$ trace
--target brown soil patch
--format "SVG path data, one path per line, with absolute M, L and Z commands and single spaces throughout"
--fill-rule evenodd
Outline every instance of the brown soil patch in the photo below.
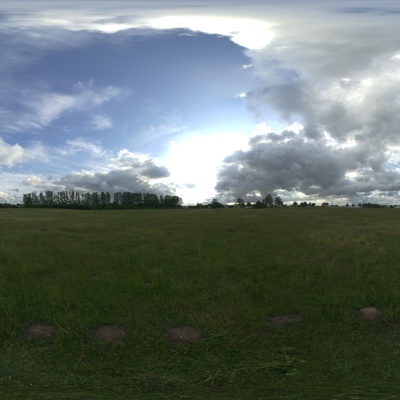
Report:
M 378 319 L 382 316 L 382 312 L 375 307 L 366 307 L 362 309 L 355 312 L 357 318 L 361 321 L 373 321 Z
M 273 316 L 269 317 L 267 321 L 272 325 L 275 326 L 282 326 L 291 323 L 298 323 L 303 321 L 303 317 L 299 315 L 295 314 L 289 314 L 285 315 L 281 315 Z
M 168 342 L 172 342 L 185 344 L 194 342 L 199 340 L 203 337 L 200 331 L 194 327 L 188 326 L 180 326 L 178 327 L 171 328 L 165 333 L 165 338 Z
M 42 324 L 36 324 L 28 327 L 26 334 L 26 335 L 29 340 L 40 339 L 55 339 L 57 336 L 57 331 L 56 327 L 52 325 Z
M 110 325 L 105 325 L 107 326 L 102 326 L 97 329 L 94 333 L 94 338 L 102 341 L 106 343 L 117 343 L 122 341 L 126 334 L 126 332 L 122 329 L 118 327 Z

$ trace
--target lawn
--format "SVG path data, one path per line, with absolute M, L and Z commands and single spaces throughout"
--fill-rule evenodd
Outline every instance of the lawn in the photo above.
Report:
M 90 211 L 45 209 L 0 209 L 0 398 L 15 399 L 300 399 L 377 399 L 400 398 L 400 209 L 281 208 L 277 209 L 121 210 Z M 358 310 L 373 306 L 382 313 L 376 320 L 364 321 Z M 103 337 L 97 330 L 102 327 L 111 330 L 111 336 Z M 181 327 L 177 338 L 171 329 Z M 50 329 L 41 337 L 43 326 Z M 193 336 L 184 337 L 189 329 Z

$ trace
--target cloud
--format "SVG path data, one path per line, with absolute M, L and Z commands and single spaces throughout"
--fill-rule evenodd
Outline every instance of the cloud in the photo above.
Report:
M 238 70 L 253 77 L 247 88 L 240 88 L 237 104 L 244 102 L 258 125 L 248 145 L 230 146 L 234 138 L 211 139 L 203 135 L 198 139 L 176 145 L 165 168 L 156 160 L 126 150 L 113 158 L 96 142 L 81 138 L 70 139 L 65 149 L 69 154 L 82 153 L 105 159 L 102 172 L 91 172 L 86 164 L 83 171 L 64 176 L 65 185 L 77 183 L 99 188 L 102 181 L 106 187 L 128 187 L 130 178 L 137 186 L 172 177 L 183 187 L 189 183 L 209 194 L 209 185 L 214 186 L 214 170 L 220 167 L 216 189 L 227 199 L 248 195 L 256 197 L 267 190 L 283 193 L 289 197 L 299 196 L 362 199 L 381 195 L 391 199 L 399 188 L 400 148 L 400 74 L 398 22 L 399 6 L 394 0 L 378 6 L 375 1 L 365 0 L 361 7 L 358 1 L 315 2 L 309 1 L 262 2 L 257 0 L 239 4 L 204 0 L 193 2 L 163 2 L 143 1 L 130 5 L 125 2 L 96 2 L 95 13 L 92 3 L 83 2 L 78 8 L 70 2 L 60 1 L 50 7 L 48 2 L 35 1 L 35 10 L 26 2 L 1 2 L 0 7 L 3 11 L 0 56 L 2 60 L 1 71 L 9 71 L 0 83 L 0 114 L 3 130 L 21 132 L 43 130 L 70 115 L 85 114 L 87 119 L 83 126 L 96 130 L 112 128 L 113 123 L 105 106 L 127 94 L 124 89 L 113 86 L 96 87 L 93 82 L 81 83 L 67 90 L 47 86 L 25 89 L 17 82 L 12 83 L 22 89 L 11 91 L 8 80 L 14 76 L 12 68 L 26 68 L 47 50 L 79 46 L 124 29 L 125 34 L 115 35 L 116 42 L 127 35 L 163 35 L 168 29 L 188 29 L 184 34 L 200 32 L 228 37 L 243 49 L 248 58 Z M 152 150 L 155 142 L 165 149 L 165 138 L 178 132 L 152 123 L 156 126 L 133 139 Z M 20 144 L 0 146 L 0 164 L 10 167 L 29 158 L 29 149 Z M 221 159 L 229 154 L 221 167 Z M 13 13 L 3 13 L 13 7 Z
M 17 164 L 24 163 L 34 159 L 41 159 L 47 160 L 47 156 L 43 147 L 40 143 L 33 144 L 29 147 L 25 148 L 21 146 L 17 143 L 13 145 L 8 144 L 0 137 L 0 166 L 3 165 L 3 166 L 12 167 Z
M 14 197 L 11 197 L 8 193 L 1 191 L 0 192 L 0 201 L 1 203 L 6 202 L 4 203 L 12 202 L 13 198 Z
M 145 177 L 152 179 L 163 178 L 171 176 L 168 170 L 165 166 L 156 166 L 152 160 L 147 160 L 144 164 L 143 168 L 141 170 L 141 174 Z
M 1 139 L 0 140 L 0 165 L 5 165 L 9 167 L 13 166 L 15 163 L 20 162 L 25 158 L 25 152 L 23 148 L 18 144 L 12 145 L 10 145 L 6 143 Z
M 52 5 L 51 9 L 44 3 L 35 2 L 35 8 L 30 9 L 26 4 L 23 11 L 13 5 L 14 13 L 2 14 L 2 24 L 10 29 L 16 27 L 33 30 L 33 28 L 60 29 L 67 31 L 93 31 L 110 34 L 130 29 L 142 29 L 153 30 L 150 34 L 154 34 L 154 30 L 176 29 L 182 28 L 197 32 L 216 34 L 230 37 L 233 42 L 241 46 L 252 49 L 260 49 L 269 43 L 273 37 L 269 24 L 255 13 L 248 13 L 249 7 L 240 7 L 236 13 L 225 15 L 218 8 L 214 2 L 207 2 L 203 0 L 201 5 L 193 3 L 172 4 L 148 2 L 141 4 L 135 3 L 134 7 L 128 5 L 123 1 L 114 1 L 112 7 L 103 2 L 96 2 L 96 10 L 84 3 L 79 3 L 79 8 L 68 2 L 58 1 L 56 5 Z M 203 11 L 199 16 L 199 5 Z M 222 7 L 222 11 L 226 11 L 226 7 Z
M 340 7 L 342 8 L 337 8 L 336 11 L 340 13 L 359 14 L 364 14 L 385 15 L 393 15 L 400 14 L 400 10 L 398 8 L 384 7 Z
M 90 122 L 93 127 L 97 130 L 103 130 L 107 129 L 112 128 L 113 124 L 112 120 L 108 117 L 107 116 L 98 114 L 98 115 L 93 116 Z
M 44 181 L 45 183 L 44 179 L 36 175 L 33 175 L 28 177 L 22 181 L 22 184 L 26 186 L 37 187 L 43 185 Z
M 87 151 L 97 153 L 103 157 L 101 171 L 83 169 L 79 171 L 73 171 L 66 174 L 51 176 L 45 176 L 41 174 L 18 175 L 20 183 L 26 187 L 30 187 L 30 191 L 42 191 L 51 190 L 55 191 L 66 190 L 74 190 L 82 193 L 107 191 L 111 193 L 119 191 L 141 192 L 143 193 L 147 192 L 159 194 L 176 194 L 176 187 L 174 184 L 162 182 L 164 178 L 169 177 L 169 171 L 165 166 L 157 165 L 156 161 L 144 155 L 131 153 L 127 150 L 123 150 L 114 158 L 110 158 L 108 153 L 104 153 L 101 148 L 80 139 L 70 140 L 70 146 L 76 145 L 78 151 Z M 16 174 L 12 180 L 8 176 L 9 185 L 15 184 Z
M 220 170 L 216 187 L 219 197 L 227 201 L 232 201 L 238 197 L 243 197 L 255 201 L 268 193 L 285 192 L 285 197 L 297 199 L 302 196 L 307 196 L 315 199 L 328 198 L 333 199 L 343 198 L 356 202 L 381 192 L 391 193 L 400 191 L 400 168 L 396 165 L 389 166 L 385 165 L 389 158 L 381 151 L 376 152 L 372 150 L 368 152 L 364 145 L 358 144 L 347 146 L 341 146 L 331 140 L 330 136 L 310 138 L 305 129 L 297 133 L 286 131 L 279 133 L 272 132 L 267 134 L 254 136 L 249 141 L 250 148 L 246 151 L 237 151 L 225 159 L 225 164 Z
M 89 140 L 82 138 L 73 138 L 75 139 L 70 139 L 65 142 L 69 147 L 60 150 L 61 154 L 72 154 L 78 152 L 84 152 L 89 154 L 97 158 L 106 156 L 107 151 L 103 149 L 99 143 Z
M 22 198 L 23 194 L 29 192 L 39 190 L 57 190 L 60 188 L 51 188 L 51 183 L 43 176 L 39 174 L 34 175 L 34 174 L 11 172 L 0 171 L 0 178 L 2 185 L 1 190 L 4 195 L 0 197 L 0 202 L 7 202 L 15 204 L 18 203 L 22 203 Z
M 331 14 L 321 24 L 317 21 L 305 31 L 297 22 L 292 27 L 285 24 L 276 27 L 274 40 L 269 46 L 257 52 L 247 52 L 252 60 L 253 70 L 263 83 L 257 88 L 248 92 L 242 97 L 248 108 L 262 126 L 271 115 L 282 125 L 297 124 L 302 128 L 295 131 L 272 131 L 256 135 L 249 141 L 250 149 L 234 153 L 225 159 L 225 164 L 220 171 L 216 190 L 227 200 L 248 196 L 255 199 L 260 194 L 282 190 L 291 197 L 293 194 L 315 198 L 339 198 L 357 200 L 391 198 L 400 190 L 400 173 L 398 148 L 400 144 L 399 128 L 400 124 L 400 64 L 397 58 L 400 40 L 396 32 L 396 23 L 390 18 L 384 20 L 370 17 L 362 23 L 344 18 L 340 23 L 340 29 L 333 29 L 330 23 L 336 20 L 338 14 Z
M 25 95 L 15 100 L 22 107 L 23 111 L 18 112 L 9 110 L 3 108 L 3 113 L 5 116 L 5 122 L 2 128 L 9 131 L 18 131 L 41 129 L 48 126 L 68 113 L 77 112 L 90 112 L 115 99 L 118 99 L 127 94 L 126 90 L 111 85 L 103 88 L 95 88 L 94 83 L 91 81 L 86 83 L 78 82 L 68 94 L 44 90 L 31 90 L 25 93 Z M 111 121 L 102 115 L 98 115 L 92 118 L 91 122 L 95 129 L 104 129 L 110 125 Z
M 87 44 L 96 39 L 94 32 L 84 31 L 79 31 L 75 32 L 63 29 L 54 25 L 51 29 L 42 25 L 37 21 L 25 26 L 18 13 L 11 15 L 7 15 L 1 14 L 1 8 L 3 2 L 0 6 L 0 14 L 2 29 L 0 31 L 0 39 L 2 44 L 0 47 L 0 57 L 2 61 L 0 65 L 0 71 L 2 74 L 0 81 L 0 86 L 20 85 L 28 79 L 29 75 L 25 76 L 22 82 L 17 79 L 13 78 L 16 74 L 33 66 L 49 51 L 59 51 L 82 47 Z M 31 13 L 25 11 L 24 16 L 27 18 L 33 17 Z
M 174 187 L 168 184 L 158 183 L 151 184 L 136 174 L 134 170 L 125 169 L 123 170 L 114 170 L 109 172 L 103 173 L 88 171 L 72 172 L 55 181 L 56 184 L 61 185 L 67 190 L 74 190 L 82 192 L 91 192 L 95 191 L 99 192 L 104 191 L 108 191 L 112 193 L 121 191 L 138 192 L 144 193 L 149 192 L 157 194 L 174 194 Z
M 219 181 L 216 187 L 220 194 L 227 198 L 245 197 L 250 193 L 256 191 L 266 194 L 278 190 L 296 191 L 311 194 L 318 194 L 320 190 L 325 190 L 336 183 L 348 169 L 355 169 L 359 165 L 348 157 L 348 151 L 342 150 L 333 151 L 320 142 L 311 140 L 305 142 L 304 135 L 297 135 L 292 132 L 284 132 L 280 135 L 273 133 L 255 137 L 250 142 L 250 149 L 246 151 L 238 151 L 225 159 L 226 164 L 219 173 Z
M 113 165 L 120 170 L 127 171 L 131 171 L 146 180 L 150 179 L 151 180 L 163 178 L 170 176 L 169 170 L 164 166 L 157 165 L 153 159 L 148 159 L 145 155 L 134 153 L 124 149 L 119 152 L 117 157 L 111 160 Z
M 274 37 L 270 25 L 262 20 L 232 17 L 209 15 L 199 15 L 195 16 L 187 15 L 170 15 L 150 20 L 149 24 L 152 28 L 161 29 L 172 29 L 181 28 L 212 34 L 217 34 L 230 37 L 233 42 L 248 49 L 257 50 L 261 49 L 268 45 Z

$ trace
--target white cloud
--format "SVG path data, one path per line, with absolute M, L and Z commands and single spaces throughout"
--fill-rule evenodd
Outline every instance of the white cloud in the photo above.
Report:
M 42 145 L 38 143 L 31 145 L 30 147 L 24 148 L 17 143 L 13 145 L 8 144 L 0 137 L 0 166 L 4 165 L 8 167 L 13 167 L 15 164 L 24 163 L 34 159 L 38 159 L 47 160 L 47 156 Z
M 271 25 L 260 19 L 254 19 L 226 17 L 221 17 L 213 15 L 192 16 L 190 15 L 180 15 L 170 16 L 170 15 L 151 20 L 148 24 L 151 28 L 162 29 L 170 29 L 183 28 L 210 34 L 217 34 L 230 37 L 233 42 L 248 49 L 255 50 L 260 50 L 269 44 L 272 40 L 274 36 Z
M 31 9 L 27 12 L 15 12 L 2 21 L 3 25 L 9 27 L 49 29 L 58 29 L 70 31 L 95 31 L 109 34 L 134 28 L 163 30 L 170 29 L 182 29 L 230 37 L 233 42 L 248 49 L 257 50 L 261 49 L 268 45 L 274 37 L 272 19 L 259 15 L 257 4 L 237 8 L 235 13 L 230 10 L 213 2 L 206 4 L 203 0 L 202 4 L 204 15 L 199 15 L 196 8 L 187 8 L 185 3 L 173 5 L 166 3 L 157 3 L 155 8 L 153 2 L 149 1 L 142 5 L 138 4 L 128 5 L 124 2 L 114 2 L 112 7 L 102 2 L 96 2 L 96 10 L 84 3 L 79 3 L 79 9 L 67 2 L 57 1 L 57 5 L 53 4 L 51 8 L 43 4 L 35 3 L 35 10 Z M 271 14 L 274 7 L 270 7 Z M 19 9 L 13 6 L 14 11 Z
M 75 138 L 66 141 L 68 148 L 63 150 L 68 154 L 70 154 L 81 151 L 88 153 L 95 157 L 104 157 L 107 153 L 99 144 L 93 141 L 82 138 Z
M 33 175 L 29 176 L 25 179 L 22 182 L 22 184 L 26 186 L 30 186 L 35 187 L 40 186 L 46 181 L 40 177 L 36 175 Z
M 24 103 L 34 112 L 33 116 L 33 120 L 40 126 L 45 126 L 49 125 L 52 121 L 57 119 L 64 113 L 72 109 L 77 107 L 80 102 L 80 100 L 78 96 L 65 95 L 56 93 L 44 93 L 34 100 Z
M 0 165 L 5 165 L 9 167 L 11 167 L 16 163 L 20 162 L 24 160 L 25 152 L 23 148 L 18 144 L 12 145 L 10 145 L 6 143 L 1 139 L 0 140 Z
M 19 101 L 26 111 L 18 114 L 9 111 L 5 116 L 7 117 L 4 124 L 4 128 L 11 131 L 19 131 L 44 128 L 68 113 L 75 112 L 90 112 L 115 99 L 117 99 L 127 94 L 126 90 L 114 86 L 110 86 L 103 88 L 95 88 L 93 82 L 84 83 L 78 82 L 70 93 L 66 94 L 43 90 L 30 91 L 23 96 Z M 104 129 L 112 125 L 111 120 L 100 114 L 92 117 L 91 122 L 95 129 Z
M 113 124 L 112 120 L 108 117 L 107 116 L 98 114 L 98 115 L 93 116 L 90 122 L 93 127 L 98 130 L 103 130 L 107 129 L 112 128 Z

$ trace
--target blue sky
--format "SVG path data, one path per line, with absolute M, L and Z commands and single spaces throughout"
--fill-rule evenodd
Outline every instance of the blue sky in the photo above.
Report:
M 7 0 L 0 3 L 0 118 L 0 201 L 18 203 L 25 192 L 52 190 L 153 192 L 161 194 L 177 193 L 186 204 L 209 201 L 216 196 L 221 202 L 233 202 L 239 197 L 253 202 L 269 193 L 281 196 L 285 202 L 300 201 L 354 203 L 370 201 L 397 204 L 400 187 L 400 36 L 398 30 L 400 7 L 393 1 L 251 1 L 246 2 L 197 0 L 175 1 L 34 1 Z

